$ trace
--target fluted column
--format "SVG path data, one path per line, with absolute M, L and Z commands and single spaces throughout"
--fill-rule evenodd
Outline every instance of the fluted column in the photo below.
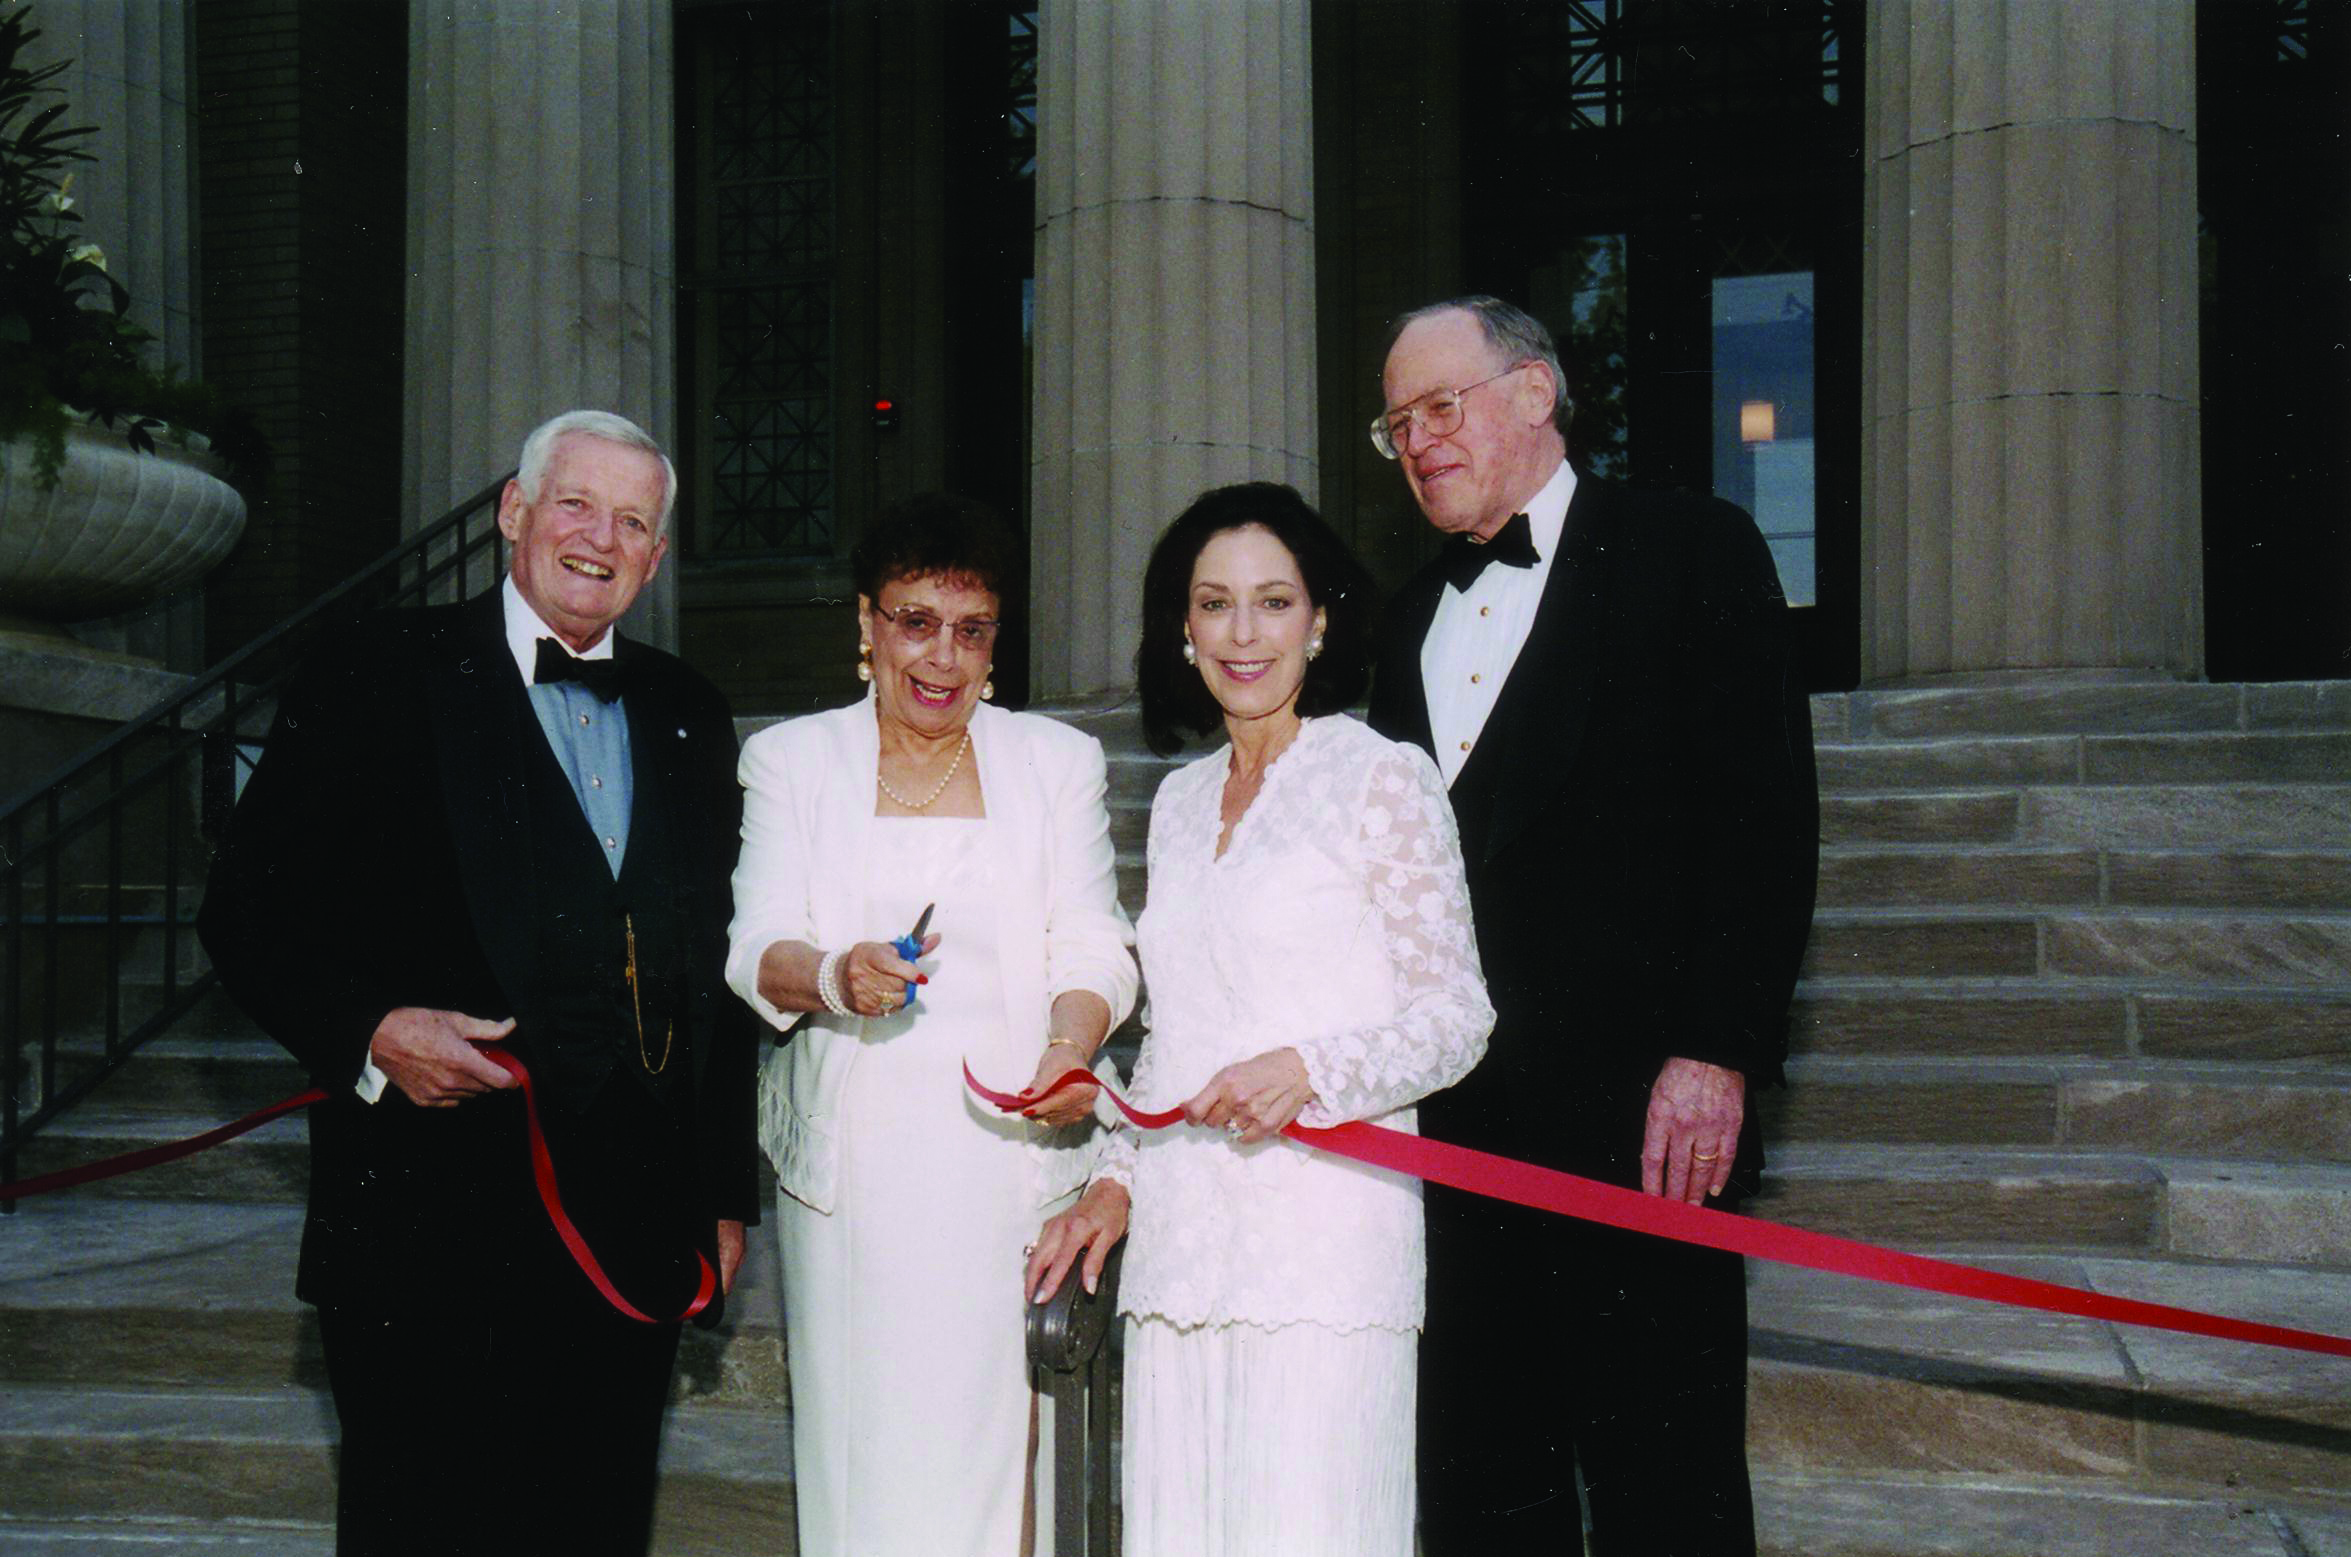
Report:
M 64 123 L 95 126 L 98 133 L 79 143 L 96 160 L 73 165 L 72 195 L 87 238 L 103 248 L 109 271 L 131 294 L 133 320 L 156 336 L 153 352 L 191 377 L 202 369 L 197 337 L 191 87 L 188 47 L 191 0 L 41 0 L 32 18 L 41 36 L 31 52 L 37 64 L 69 58 L 70 66 L 52 84 L 64 91 L 70 104 Z
M 579 406 L 618 411 L 675 448 L 673 71 L 670 4 L 665 0 L 417 0 L 410 8 L 409 194 L 405 430 L 408 524 L 420 527 L 510 467 L 525 434 L 548 416 Z M 675 642 L 675 570 L 665 569 L 632 616 L 630 631 L 663 643 Z
M 1036 694 L 1058 697 L 1132 685 L 1143 567 L 1157 533 L 1202 488 L 1243 479 L 1275 479 L 1316 495 L 1315 287 L 1308 0 L 1045 0 L 1040 25 L 1032 518 Z
M 1861 671 L 1865 682 L 2034 674 L 2197 676 L 2202 668 L 2194 32 L 2192 0 L 1871 0 L 1868 24 Z

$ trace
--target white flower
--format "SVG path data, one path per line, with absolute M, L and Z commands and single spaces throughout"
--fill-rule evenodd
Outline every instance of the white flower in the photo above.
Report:
M 70 262 L 87 261 L 102 272 L 107 268 L 106 256 L 100 246 L 94 243 L 85 243 L 70 250 L 67 257 Z

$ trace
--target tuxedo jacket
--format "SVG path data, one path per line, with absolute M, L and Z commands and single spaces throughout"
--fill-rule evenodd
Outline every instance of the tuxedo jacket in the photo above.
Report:
M 319 1304 L 429 1296 L 448 1283 L 577 1282 L 533 1190 L 520 1089 L 421 1110 L 392 1086 L 372 1105 L 353 1093 L 379 1021 L 398 1006 L 436 1007 L 518 1024 L 506 1043 L 532 1070 L 563 1203 L 623 1292 L 642 1307 L 682 1307 L 698 1247 L 710 1253 L 717 1219 L 757 1220 L 753 1111 L 757 1029 L 723 984 L 726 934 L 740 814 L 732 720 L 717 690 L 670 655 L 620 639 L 632 768 L 631 843 L 617 882 L 541 729 L 506 641 L 501 598 L 493 591 L 463 606 L 385 613 L 327 641 L 284 694 L 270 739 L 217 852 L 198 927 L 226 989 L 329 1093 L 311 1113 L 312 1177 L 298 1294 Z M 572 916 L 603 914 L 597 945 L 617 948 L 622 908 L 663 965 L 644 969 L 653 1005 L 639 1032 L 582 1034 L 579 968 L 549 965 Z M 596 978 L 618 988 L 618 958 L 605 957 Z
M 1486 1059 L 1466 1080 L 1423 1105 L 1427 1133 L 1635 1186 L 1649 1090 L 1665 1060 L 1678 1055 L 1735 1069 L 1754 1087 L 1778 1082 L 1786 1051 L 1788 1007 L 1810 923 L 1817 865 L 1818 811 L 1808 700 L 1792 662 L 1786 608 L 1771 555 L 1746 513 L 1712 498 L 1642 491 L 1580 477 L 1530 634 L 1450 795 L 1461 827 L 1483 969 L 1499 1016 Z M 1445 583 L 1433 561 L 1391 603 L 1370 709 L 1371 724 L 1394 738 L 1432 746 L 1420 652 Z M 1753 1188 L 1762 1155 L 1750 1106 L 1732 1187 Z

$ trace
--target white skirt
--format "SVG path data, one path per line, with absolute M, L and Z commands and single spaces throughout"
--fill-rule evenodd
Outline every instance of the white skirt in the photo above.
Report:
M 1416 1362 L 1417 1332 L 1372 1329 L 1344 1333 L 1305 1322 L 1274 1327 L 1233 1324 L 1182 1329 L 1162 1319 L 1129 1317 L 1125 1331 L 1123 1518 L 1124 1557 L 1411 1557 L 1414 1542 Z

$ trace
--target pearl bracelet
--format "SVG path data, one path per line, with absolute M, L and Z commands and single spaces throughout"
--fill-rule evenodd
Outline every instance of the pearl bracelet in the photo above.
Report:
M 847 955 L 847 951 L 835 951 L 826 954 L 821 958 L 817 972 L 817 992 L 827 1011 L 836 1016 L 850 1016 L 855 1013 L 845 1000 L 839 977 L 840 968 Z

